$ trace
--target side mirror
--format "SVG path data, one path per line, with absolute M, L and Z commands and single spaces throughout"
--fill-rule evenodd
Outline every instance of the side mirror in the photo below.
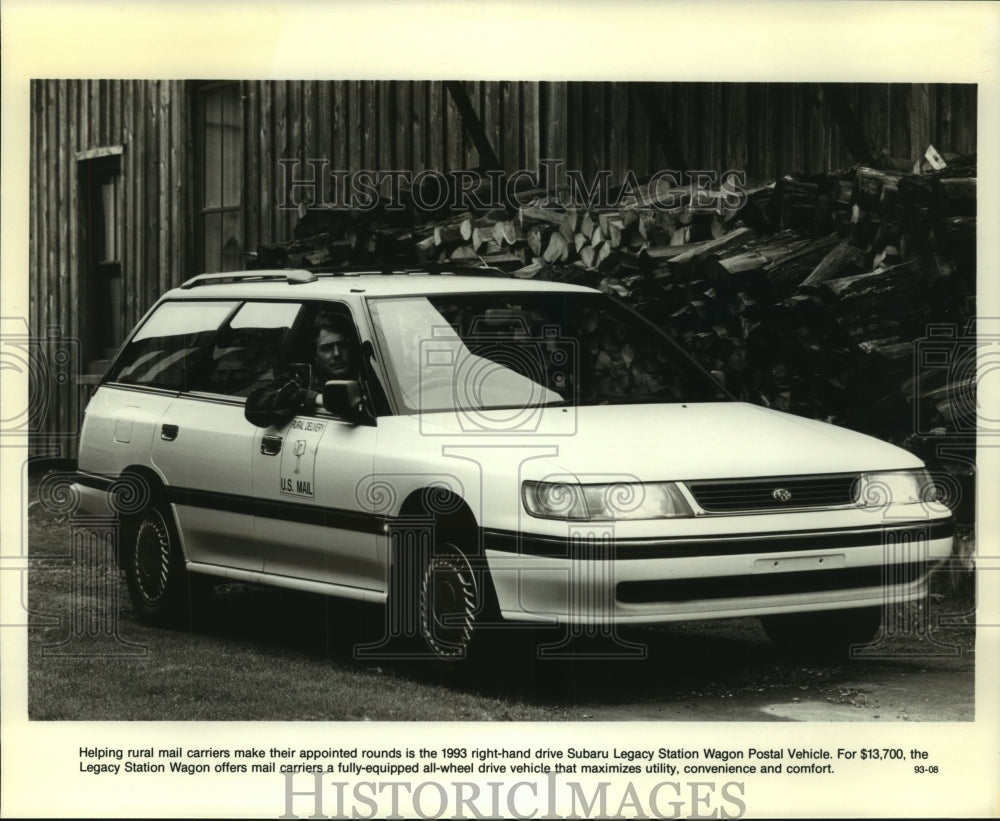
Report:
M 722 388 L 726 389 L 726 377 L 724 372 L 720 370 L 711 370 L 710 373 L 711 375 Z
M 356 424 L 366 421 L 369 417 L 365 411 L 362 390 L 359 382 L 355 380 L 329 380 L 324 385 L 322 395 L 323 407 L 333 415 Z

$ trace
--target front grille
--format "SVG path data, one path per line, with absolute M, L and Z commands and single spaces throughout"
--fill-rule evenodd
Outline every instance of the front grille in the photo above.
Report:
M 907 584 L 923 579 L 929 571 L 928 562 L 920 561 L 882 566 L 876 565 L 856 568 L 800 571 L 705 578 L 635 581 L 618 583 L 615 597 L 619 602 L 633 604 L 670 603 L 826 592 Z
M 842 474 L 837 475 L 802 477 L 776 477 L 760 479 L 688 482 L 687 486 L 697 502 L 707 512 L 713 513 L 792 509 L 837 507 L 851 504 L 854 500 L 854 487 L 859 478 L 859 474 Z

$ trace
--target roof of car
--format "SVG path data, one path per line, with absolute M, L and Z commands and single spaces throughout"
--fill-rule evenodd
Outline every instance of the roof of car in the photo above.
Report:
M 590 288 L 563 283 L 519 279 L 468 273 L 455 274 L 447 272 L 356 270 L 341 271 L 331 274 L 288 269 L 284 270 L 260 270 L 196 276 L 164 296 L 171 298 L 197 299 L 214 298 L 270 298 L 291 299 L 358 296 L 396 296 L 450 293 L 508 292 L 514 291 L 535 292 L 592 292 Z

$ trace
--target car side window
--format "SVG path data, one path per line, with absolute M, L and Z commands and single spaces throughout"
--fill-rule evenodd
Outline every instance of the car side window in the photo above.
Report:
M 255 389 L 271 382 L 277 374 L 279 358 L 302 306 L 298 303 L 282 302 L 249 302 L 244 304 L 221 330 L 214 340 L 204 365 L 191 388 L 200 391 L 246 397 Z
M 162 303 L 140 328 L 122 352 L 108 376 L 108 381 L 174 390 L 184 390 L 199 363 L 201 354 L 221 323 L 238 305 L 238 301 L 200 302 L 179 300 Z

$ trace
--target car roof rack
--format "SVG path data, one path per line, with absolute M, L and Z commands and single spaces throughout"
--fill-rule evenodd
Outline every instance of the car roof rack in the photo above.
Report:
M 290 284 L 302 284 L 317 281 L 317 276 L 312 272 L 300 269 L 288 269 L 280 271 L 247 271 L 227 273 L 201 274 L 187 280 L 180 287 L 184 289 L 190 289 L 202 285 L 260 281 L 284 281 Z
M 322 276 L 356 276 L 367 275 L 380 276 L 403 275 L 436 275 L 479 276 L 509 278 L 511 274 L 501 269 L 489 266 L 460 266 L 437 263 L 427 263 L 418 265 L 389 265 L 380 267 L 351 265 L 309 267 L 303 270 Z
M 293 285 L 314 282 L 320 277 L 337 277 L 411 275 L 436 275 L 477 276 L 510 278 L 510 274 L 502 269 L 486 266 L 450 266 L 437 263 L 415 266 L 387 266 L 379 267 L 354 265 L 275 270 L 245 271 L 196 275 L 183 283 L 180 287 L 185 290 L 204 285 L 252 282 L 286 282 Z

